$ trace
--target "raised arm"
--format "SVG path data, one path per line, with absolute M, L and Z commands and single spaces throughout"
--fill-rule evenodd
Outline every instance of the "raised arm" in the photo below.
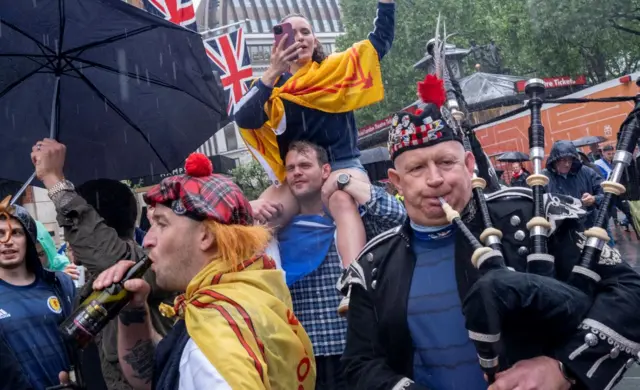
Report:
M 75 256 L 86 266 L 90 273 L 98 274 L 122 259 L 138 260 L 135 245 L 130 245 L 124 240 L 118 237 L 117 232 L 108 226 L 93 207 L 77 194 L 72 184 L 64 179 L 63 170 L 66 154 L 66 146 L 51 139 L 45 139 L 34 145 L 31 157 L 35 165 L 38 178 L 43 182 L 56 209 L 58 223 L 64 230 L 66 240 L 72 246 Z
M 77 259 L 93 274 L 97 274 L 107 269 L 121 259 L 127 259 L 138 260 L 135 246 L 118 237 L 117 232 L 106 224 L 94 208 L 73 190 L 65 190 L 52 195 L 51 199 L 56 208 L 58 224 L 64 229 L 65 238 L 71 247 Z
M 268 118 L 265 112 L 264 107 L 271 95 L 273 89 L 276 85 L 283 74 L 289 70 L 291 61 L 296 57 L 300 43 L 296 42 L 288 48 L 284 48 L 285 39 L 282 39 L 278 46 L 273 45 L 271 54 L 269 67 L 259 80 L 254 80 L 249 91 L 244 96 L 239 103 L 235 113 L 235 120 L 239 127 L 247 129 L 257 129 L 261 128 Z
M 395 34 L 395 5 L 394 0 L 380 0 L 378 6 L 374 23 L 374 30 L 369 34 L 368 38 L 371 42 L 378 53 L 380 60 L 388 53 L 392 46 Z

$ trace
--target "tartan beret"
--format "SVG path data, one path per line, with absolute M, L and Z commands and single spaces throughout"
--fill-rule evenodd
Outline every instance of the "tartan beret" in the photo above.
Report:
M 450 115 L 443 115 L 442 111 L 446 111 L 446 107 L 439 108 L 435 104 L 427 103 L 422 110 L 417 110 L 415 114 L 404 111 L 396 113 L 392 119 L 388 143 L 390 158 L 393 161 L 402 153 L 408 150 L 432 146 L 442 142 L 451 141 L 457 141 L 462 143 L 461 137 L 452 128 L 449 122 Z
M 144 200 L 148 205 L 153 207 L 157 204 L 162 204 L 172 209 L 175 214 L 182 216 L 186 216 L 199 221 L 210 220 L 227 225 L 236 224 L 249 226 L 253 224 L 252 212 L 250 204 L 238 186 L 231 180 L 223 175 L 213 174 L 210 160 L 204 155 L 197 153 L 192 153 L 187 160 L 185 166 L 186 174 L 169 177 L 162 180 L 160 184 L 153 187 L 144 195 Z

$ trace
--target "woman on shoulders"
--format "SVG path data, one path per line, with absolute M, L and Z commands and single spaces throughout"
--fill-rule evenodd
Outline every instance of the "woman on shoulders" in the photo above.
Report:
M 366 235 L 356 202 L 346 192 L 338 190 L 337 179 L 340 174 L 347 174 L 353 179 L 369 182 L 367 174 L 359 160 L 358 133 L 353 110 L 381 101 L 384 95 L 379 61 L 390 51 L 394 36 L 395 5 L 393 0 L 379 0 L 373 31 L 366 40 L 358 42 L 346 51 L 326 56 L 309 20 L 301 15 L 291 15 L 284 18 L 280 23 L 290 23 L 295 39 L 291 46 L 285 48 L 286 36 L 272 50 L 269 68 L 240 101 L 235 115 L 235 119 L 245 143 L 254 156 L 263 166 L 274 184 L 252 203 L 257 218 L 276 226 L 283 226 L 299 212 L 299 206 L 287 185 L 282 185 L 285 177 L 284 160 L 290 144 L 296 141 L 308 141 L 326 149 L 331 163 L 332 173 L 322 190 L 323 200 L 336 223 L 338 249 L 345 268 L 353 261 L 365 244 Z

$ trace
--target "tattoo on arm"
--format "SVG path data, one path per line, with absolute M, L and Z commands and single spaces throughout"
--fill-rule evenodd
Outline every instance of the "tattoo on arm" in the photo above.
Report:
M 124 326 L 128 326 L 132 324 L 142 324 L 146 321 L 147 312 L 146 308 L 135 308 L 131 309 L 126 309 L 120 312 L 119 317 L 120 321 Z
M 154 346 L 151 340 L 138 340 L 132 348 L 128 350 L 130 352 L 124 356 L 124 360 L 130 365 L 134 373 L 134 377 L 146 383 L 150 383 L 153 377 L 154 353 Z

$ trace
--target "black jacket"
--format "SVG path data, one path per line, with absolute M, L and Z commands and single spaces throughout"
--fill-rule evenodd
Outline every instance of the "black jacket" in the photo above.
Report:
M 512 178 L 510 184 L 511 187 L 523 187 L 527 188 L 529 187 L 526 181 L 530 174 L 527 170 L 523 169 L 523 173 L 519 176 L 516 178 L 512 176 Z
M 348 319 L 347 345 L 342 358 L 350 388 L 366 390 L 403 388 L 425 390 L 424 386 L 413 383 L 413 345 L 407 322 L 407 304 L 415 262 L 415 258 L 411 249 L 411 232 L 408 223 L 378 236 L 367 245 L 352 269 L 352 288 Z M 621 354 L 615 359 L 605 360 L 592 378 L 587 378 L 587 374 L 597 360 L 611 351 L 612 346 L 603 341 L 572 359 L 568 356 L 584 343 L 585 335 L 608 317 L 616 320 L 607 322 L 620 333 L 636 341 L 640 341 L 640 328 L 637 313 L 640 308 L 640 276 L 622 261 L 617 251 L 604 250 L 602 259 L 616 269 L 617 278 L 602 279 L 601 290 L 588 317 L 598 319 L 598 323 L 588 322 L 563 346 L 556 349 L 553 357 L 563 362 L 580 381 L 583 388 L 603 390 L 611 382 L 617 382 L 624 372 L 622 368 L 636 356 L 640 347 L 627 339 L 617 338 L 609 329 L 603 339 L 613 343 L 620 342 L 631 352 Z M 508 265 L 519 271 L 526 270 L 526 254 L 520 247 L 529 247 L 529 235 L 525 226 L 532 216 L 531 191 L 526 189 L 505 189 L 493 195 L 488 203 L 493 224 L 505 234 L 502 241 Z M 549 202 L 548 210 L 557 214 L 566 214 L 566 219 L 557 222 L 557 227 L 549 240 L 550 253 L 555 254 L 557 279 L 566 280 L 579 257 L 580 248 L 585 242 L 576 217 L 569 208 L 558 206 L 558 202 Z M 456 273 L 461 299 L 477 278 L 477 272 L 469 262 L 471 251 L 469 246 L 460 235 L 456 239 Z M 477 237 L 482 230 L 480 215 L 474 215 L 467 224 Z M 526 235 L 523 241 L 517 240 L 515 233 L 521 229 Z M 575 200 L 573 208 L 579 208 L 579 201 Z

